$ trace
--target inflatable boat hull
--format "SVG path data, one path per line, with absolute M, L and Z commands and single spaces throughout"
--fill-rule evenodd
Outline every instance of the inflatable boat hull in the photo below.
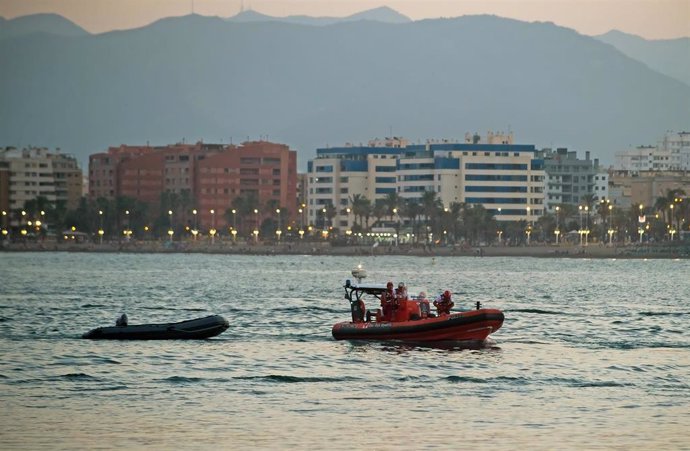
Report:
M 504 315 L 500 310 L 492 309 L 480 309 L 472 311 L 451 314 L 438 317 L 398 322 L 342 322 L 334 325 L 332 331 L 333 337 L 338 340 L 390 340 L 427 341 L 482 341 L 502 326 L 504 319 Z
M 180 339 L 203 339 L 219 335 L 229 327 L 228 321 L 223 317 L 219 315 L 214 315 L 203 318 L 201 318 L 175 323 L 134 325 L 106 327 L 100 327 L 92 330 L 82 335 L 82 338 L 91 339 L 147 340 Z

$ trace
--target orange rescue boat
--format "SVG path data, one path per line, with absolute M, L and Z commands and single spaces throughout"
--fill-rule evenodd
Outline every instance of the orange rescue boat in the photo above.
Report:
M 357 282 L 347 279 L 344 286 L 346 292 L 345 297 L 351 304 L 352 321 L 336 323 L 332 329 L 332 336 L 338 340 L 399 340 L 424 342 L 429 341 L 482 341 L 502 326 L 505 316 L 500 310 L 482 308 L 478 302 L 475 310 L 436 315 L 430 312 L 428 300 L 424 298 L 402 299 L 396 302 L 391 313 L 387 315 L 382 314 L 380 308 L 373 311 L 366 309 L 364 299 L 366 295 L 380 302 L 387 289 L 386 284 L 362 284 L 361 279 Z

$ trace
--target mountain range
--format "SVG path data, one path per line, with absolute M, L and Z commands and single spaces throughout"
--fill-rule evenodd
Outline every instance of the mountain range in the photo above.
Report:
M 300 16 L 275 17 L 262 14 L 252 10 L 245 10 L 234 16 L 225 20 L 232 22 L 280 22 L 316 26 L 324 26 L 339 23 L 364 20 L 387 23 L 408 23 L 412 21 L 409 17 L 405 16 L 390 8 L 385 6 L 350 15 L 346 17 L 315 17 L 299 15 Z
M 627 56 L 642 62 L 654 70 L 677 79 L 690 86 L 690 37 L 666 40 L 656 40 L 650 41 L 637 36 L 614 30 L 594 38 L 612 45 Z
M 346 20 L 313 22 L 260 17 L 247 13 L 227 19 L 194 15 L 160 20 L 142 28 L 92 35 L 60 16 L 40 15 L 0 22 L 0 145 L 60 147 L 85 162 L 88 155 L 118 144 L 164 144 L 181 141 L 236 142 L 259 138 L 285 143 L 297 150 L 301 168 L 315 154 L 315 148 L 361 142 L 391 134 L 422 142 L 429 138 L 460 138 L 467 132 L 513 129 L 517 141 L 542 147 L 563 146 L 582 152 L 588 150 L 604 162 L 612 162 L 614 153 L 631 145 L 654 143 L 667 130 L 687 130 L 690 126 L 690 86 L 602 41 L 550 23 L 530 23 L 490 16 L 464 16 L 459 18 L 410 21 L 388 9 Z

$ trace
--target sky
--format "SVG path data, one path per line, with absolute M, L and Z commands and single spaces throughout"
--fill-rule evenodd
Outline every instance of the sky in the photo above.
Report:
M 649 39 L 671 39 L 681 37 L 690 37 L 690 0 L 385 0 L 381 1 L 373 0 L 0 0 L 0 16 L 8 19 L 36 13 L 55 13 L 63 16 L 92 33 L 100 33 L 113 30 L 141 27 L 164 17 L 187 15 L 193 12 L 201 15 L 227 17 L 236 15 L 242 7 L 273 16 L 302 15 L 340 17 L 382 6 L 388 6 L 414 20 L 443 17 L 455 17 L 464 15 L 489 14 L 526 21 L 546 21 L 577 30 L 584 35 L 599 35 L 615 29 Z

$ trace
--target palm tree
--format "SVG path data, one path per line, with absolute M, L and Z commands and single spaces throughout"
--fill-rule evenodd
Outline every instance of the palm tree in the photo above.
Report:
M 387 215 L 388 209 L 384 199 L 377 199 L 372 209 L 372 213 L 376 220 L 374 223 L 376 225 L 377 223 L 380 227 L 380 222 L 383 217 Z
M 451 202 L 448 213 L 448 217 L 451 222 L 451 227 L 452 233 L 453 243 L 456 243 L 462 229 L 462 223 L 461 225 L 463 211 L 466 209 L 466 204 L 458 202 Z
M 667 210 L 669 206 L 670 205 L 666 196 L 660 196 L 655 199 L 654 205 L 654 209 L 658 211 L 661 211 L 663 216 L 664 222 L 668 223 L 667 218 Z
M 680 225 L 681 221 L 686 224 L 690 223 L 690 199 L 687 198 L 683 199 L 681 198 L 677 205 L 676 212 L 675 210 L 677 224 Z M 680 231 L 680 226 L 676 229 Z
M 352 206 L 352 211 L 355 218 L 355 222 L 356 224 L 359 217 L 359 229 L 362 230 L 368 228 L 368 218 L 371 213 L 371 202 L 361 194 L 355 194 L 350 197 L 350 203 Z M 362 220 L 365 216 L 367 218 L 367 222 L 366 227 L 362 227 Z
M 184 189 L 180 191 L 179 200 L 179 205 L 181 212 L 180 219 L 182 223 L 189 223 L 190 215 L 191 212 L 190 207 L 192 206 L 193 200 L 189 189 Z
M 400 209 L 403 203 L 403 199 L 396 192 L 392 192 L 387 194 L 383 201 L 384 204 L 387 208 L 387 212 L 392 221 L 395 213 L 395 210 Z
M 253 193 L 236 197 L 232 200 L 231 205 L 232 208 L 228 211 L 226 209 L 226 218 L 228 214 L 231 216 L 239 215 L 240 223 L 240 227 L 245 232 L 249 232 L 243 227 L 247 224 L 252 222 L 253 215 L 255 215 L 254 210 L 259 208 L 259 203 L 257 195 Z M 232 214 L 232 209 L 236 209 L 235 215 Z M 257 222 L 256 226 L 258 229 L 259 225 Z M 237 217 L 232 217 L 233 221 Z
M 402 210 L 403 216 L 409 218 L 412 226 L 413 233 L 415 237 L 415 242 L 418 242 L 419 238 L 418 227 L 419 229 L 419 223 L 417 219 L 422 213 L 423 209 L 416 199 L 407 199 L 403 205 Z
M 668 189 L 665 196 L 666 204 L 669 210 L 669 219 L 668 223 L 673 224 L 674 220 L 674 216 L 678 216 L 680 208 L 676 208 L 677 204 L 682 203 L 682 197 L 687 193 L 682 189 L 677 188 L 675 189 Z M 666 218 L 664 209 L 664 211 L 664 221 Z
M 422 196 L 421 201 L 422 208 L 425 216 L 425 224 L 426 228 L 425 233 L 426 233 L 425 240 L 427 243 L 429 240 L 429 231 L 433 229 L 435 219 L 443 208 L 441 200 L 436 197 L 437 193 L 434 191 L 425 191 Z
M 323 229 L 326 229 L 328 226 L 333 227 L 333 219 L 337 214 L 337 210 L 330 201 L 322 207 L 323 216 L 324 220 Z
M 476 204 L 471 207 L 463 210 L 462 216 L 465 226 L 468 239 L 471 244 L 475 244 L 485 238 L 485 231 L 493 226 L 495 229 L 495 220 L 491 214 L 480 204 Z

